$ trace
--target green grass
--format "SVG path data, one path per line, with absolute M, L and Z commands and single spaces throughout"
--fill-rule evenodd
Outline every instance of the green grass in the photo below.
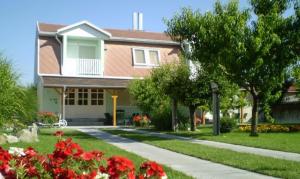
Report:
M 109 157 L 114 155 L 123 156 L 128 158 L 134 162 L 136 168 L 138 168 L 142 162 L 148 160 L 139 156 L 121 149 L 105 142 L 78 131 L 74 130 L 64 130 L 64 138 L 70 137 L 76 142 L 85 150 L 91 150 L 96 149 L 101 151 L 105 153 L 105 157 Z M 41 153 L 51 153 L 57 140 L 53 133 L 56 129 L 42 129 L 39 138 L 40 142 L 34 143 L 24 143 L 6 144 L 2 146 L 7 149 L 10 147 L 19 147 L 26 148 L 31 146 Z M 182 173 L 165 166 L 164 165 L 164 170 L 169 178 L 176 178 L 180 179 L 185 178 L 192 178 Z
M 229 133 L 222 134 L 219 136 L 212 136 L 212 127 L 203 127 L 194 132 L 189 131 L 167 132 L 165 133 L 176 135 L 187 137 L 191 137 L 193 138 L 207 140 L 223 142 L 228 143 L 241 145 L 261 148 L 270 149 L 289 152 L 300 153 L 300 132 L 282 133 L 260 133 L 258 137 L 250 137 L 248 132 L 242 132 L 236 131 Z
M 225 149 L 221 149 L 193 143 L 177 140 L 172 139 L 168 139 L 130 132 L 118 130 L 104 130 L 113 134 L 132 139 L 163 148 L 180 153 L 214 162 L 223 164 L 251 171 L 267 175 L 279 177 L 284 178 L 300 178 L 300 162 L 289 161 L 285 160 L 266 157 L 245 153 L 240 153 Z

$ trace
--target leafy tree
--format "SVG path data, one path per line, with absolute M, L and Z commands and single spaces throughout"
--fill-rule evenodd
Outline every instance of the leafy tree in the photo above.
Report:
M 18 84 L 19 75 L 15 72 L 11 63 L 4 55 L 0 54 L 0 125 L 4 123 L 16 123 L 17 120 L 22 123 L 28 123 L 32 122 L 35 118 L 37 106 L 36 88 L 33 86 L 23 87 Z
M 133 80 L 129 85 L 129 93 L 134 97 L 136 105 L 145 113 L 149 113 L 153 111 L 160 106 L 165 105 L 169 105 L 169 98 L 165 95 L 161 93 L 158 90 L 151 78 L 146 78 L 142 80 Z
M 189 108 L 191 129 L 193 132 L 195 129 L 194 115 L 195 109 L 199 106 L 207 104 L 211 94 L 209 84 L 207 81 L 210 76 L 203 70 L 199 69 L 197 79 L 191 79 L 190 77 L 191 73 L 189 67 L 186 63 L 183 62 L 178 64 L 173 63 L 164 65 L 159 68 L 154 69 L 151 75 L 151 77 L 158 88 L 165 94 L 169 96 L 169 97 L 178 101 Z
M 258 110 L 259 104 L 267 113 L 270 108 L 268 104 L 280 97 L 281 87 L 284 81 L 284 72 L 287 67 L 295 62 L 299 57 L 300 50 L 299 49 L 299 6 L 295 5 L 295 15 L 286 18 L 283 14 L 289 6 L 289 1 L 285 0 L 251 0 L 252 11 L 257 17 L 250 23 L 250 10 L 239 10 L 237 1 L 230 1 L 226 6 L 216 1 L 214 11 L 201 14 L 200 12 L 185 8 L 171 19 L 166 21 L 168 28 L 167 32 L 173 39 L 181 42 L 186 39 L 191 43 L 194 56 L 193 60 L 197 60 L 210 71 L 220 70 L 231 80 L 246 90 L 252 95 L 253 101 L 252 106 L 251 135 L 256 137 L 257 133 L 256 129 L 257 127 Z
M 12 67 L 12 66 L 8 59 L 1 54 L 0 55 L 0 124 L 3 124 L 3 122 L 11 120 L 16 116 L 21 113 L 22 109 L 23 109 L 22 102 L 23 93 L 22 92 L 17 84 L 18 77 L 19 77 Z

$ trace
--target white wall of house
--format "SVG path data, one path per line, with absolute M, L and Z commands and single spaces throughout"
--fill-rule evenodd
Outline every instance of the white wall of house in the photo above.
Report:
M 52 112 L 57 114 L 61 113 L 61 104 L 60 89 L 56 88 L 38 88 L 38 93 L 39 111 L 42 112 Z

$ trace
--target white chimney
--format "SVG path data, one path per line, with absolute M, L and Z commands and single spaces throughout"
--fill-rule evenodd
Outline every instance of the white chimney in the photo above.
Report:
M 138 13 L 138 30 L 143 31 L 143 13 Z
M 133 30 L 138 30 L 138 14 L 139 13 L 135 12 L 133 14 Z

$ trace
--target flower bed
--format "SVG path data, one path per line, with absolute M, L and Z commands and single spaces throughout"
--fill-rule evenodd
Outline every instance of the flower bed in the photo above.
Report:
M 50 125 L 54 123 L 58 122 L 58 118 L 57 115 L 56 115 L 52 112 L 38 112 L 37 115 L 38 122 L 40 122 L 46 124 L 50 124 Z
M 113 156 L 109 158 L 105 158 L 103 152 L 94 150 L 95 151 L 84 151 L 79 144 L 73 142 L 71 138 L 63 139 L 63 131 L 59 131 L 54 134 L 59 137 L 54 150 L 51 154 L 43 155 L 39 154 L 36 150 L 30 147 L 24 150 L 21 148 L 15 148 L 11 147 L 9 151 L 5 150 L 0 147 L 0 178 L 4 177 L 5 178 L 58 178 L 56 179 L 64 178 L 71 179 L 75 178 L 86 179 L 92 178 L 105 179 L 117 179 L 126 178 L 133 179 L 137 178 L 141 179 L 154 178 L 156 179 L 167 178 L 162 166 L 154 162 L 150 161 L 142 163 L 136 175 L 134 164 L 127 158 L 120 156 Z
M 260 132 L 293 132 L 300 131 L 300 125 L 288 125 L 270 124 L 259 124 L 257 127 L 257 131 Z M 246 132 L 250 132 L 251 130 L 251 125 L 240 125 L 239 128 L 240 131 Z
M 147 115 L 140 115 L 138 114 L 133 116 L 133 121 L 135 126 L 146 127 L 148 127 L 151 121 L 150 122 L 150 117 Z

